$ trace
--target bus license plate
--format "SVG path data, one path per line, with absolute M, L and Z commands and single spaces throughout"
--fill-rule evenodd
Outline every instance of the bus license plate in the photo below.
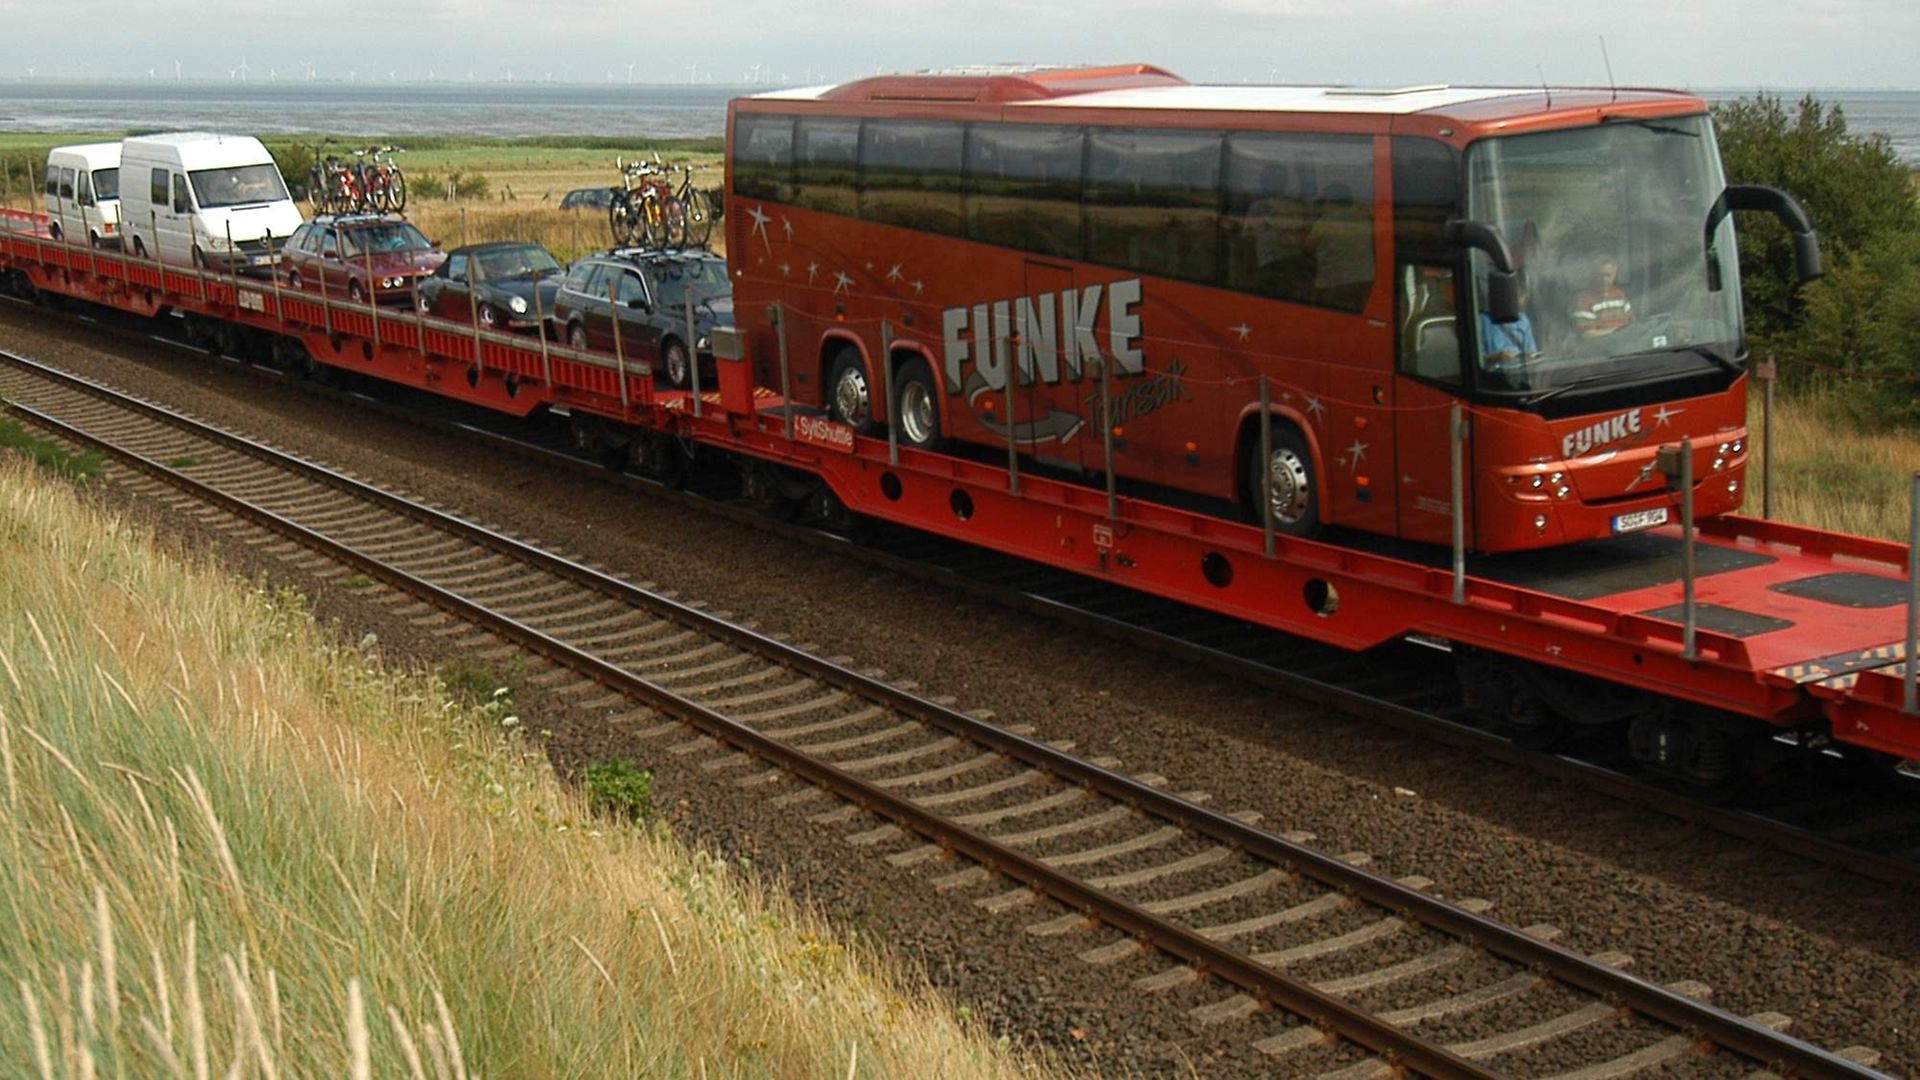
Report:
M 1618 534 L 1635 531 L 1666 524 L 1669 519 L 1669 507 L 1659 508 L 1618 515 L 1612 519 L 1612 532 Z

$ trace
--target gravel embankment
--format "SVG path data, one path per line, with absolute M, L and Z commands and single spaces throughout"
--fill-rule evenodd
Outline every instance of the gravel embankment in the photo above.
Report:
M 1773 1009 L 1795 1017 L 1797 1035 L 1828 1046 L 1875 1045 L 1894 1075 L 1920 1071 L 1920 922 L 1906 893 L 1823 871 L 1420 740 L 1310 711 L 1261 691 L 873 569 L 821 551 L 331 402 L 232 368 L 0 307 L 0 346 L 46 359 L 418 496 L 808 642 L 1012 723 L 1167 777 L 1173 790 L 1209 792 L 1220 809 L 1258 811 L 1275 831 L 1310 830 L 1325 851 L 1367 851 L 1382 872 L 1431 877 L 1439 894 L 1490 900 L 1490 914 L 1516 925 L 1552 923 L 1574 949 L 1631 953 L 1636 973 L 1661 981 L 1695 978 L 1712 986 L 1717 1004 L 1742 1013 Z M 664 750 L 676 737 L 643 744 L 531 687 L 516 694 L 529 727 L 551 729 L 553 755 L 563 768 L 612 756 L 637 757 L 656 772 L 659 802 L 683 837 L 752 864 L 818 904 L 848 932 L 886 943 L 999 1031 L 1111 1072 L 1267 1073 L 1275 1065 L 1246 1046 L 1276 1023 L 1197 1025 L 1178 1007 L 1223 996 L 1157 996 L 1131 989 L 1124 978 L 1165 967 L 1160 959 L 1096 969 L 1075 956 L 1105 939 L 1087 933 L 1038 938 L 1022 928 L 1052 913 L 1040 906 L 995 916 L 966 902 L 995 889 L 939 893 L 927 883 L 953 865 L 892 869 L 872 850 L 843 842 L 850 827 L 809 822 L 825 801 L 790 806 Z M 372 631 L 391 656 L 432 660 L 447 647 L 350 589 L 325 589 L 244 544 L 213 544 L 203 527 L 171 515 L 157 524 L 187 550 L 216 545 L 241 574 L 266 573 L 306 589 L 350 640 Z

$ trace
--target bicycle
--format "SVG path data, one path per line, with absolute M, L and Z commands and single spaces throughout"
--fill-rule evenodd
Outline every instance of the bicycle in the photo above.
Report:
M 705 247 L 710 239 L 714 218 L 711 202 L 706 192 L 693 186 L 693 167 L 689 164 L 681 166 L 681 180 L 672 197 L 677 207 L 680 224 L 680 240 L 686 246 Z
M 315 211 L 321 213 L 345 213 L 359 208 L 365 202 L 365 193 L 357 167 L 348 164 L 330 152 L 324 159 L 316 161 L 309 170 L 308 187 L 308 198 Z
M 681 245 L 684 238 L 684 216 L 666 179 L 665 171 L 656 153 L 654 163 L 639 162 L 629 163 L 617 157 L 616 164 L 622 174 L 622 186 L 616 189 L 609 210 L 610 227 L 616 244 L 668 247 Z
M 407 202 L 407 189 L 404 173 L 392 156 L 396 153 L 404 153 L 405 149 L 389 145 L 369 148 L 362 152 L 370 160 L 359 167 L 368 208 L 397 213 L 404 210 Z

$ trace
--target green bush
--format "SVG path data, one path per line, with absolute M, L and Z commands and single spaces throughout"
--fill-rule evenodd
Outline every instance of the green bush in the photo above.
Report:
M 463 201 L 477 201 L 487 199 L 491 193 L 490 181 L 486 175 L 455 170 L 446 176 L 425 172 L 409 177 L 408 189 L 409 197 L 427 200 L 445 200 L 448 196 L 448 185 L 451 180 L 454 198 Z
M 1803 203 L 1820 235 L 1827 275 L 1803 288 L 1795 277 L 1790 236 L 1778 223 L 1757 215 L 1742 215 L 1739 239 L 1749 335 L 1756 350 L 1782 359 L 1782 376 L 1791 386 L 1825 384 L 1871 375 L 1849 386 L 1865 417 L 1898 422 L 1920 421 L 1912 379 L 1920 378 L 1920 204 L 1916 200 L 1913 171 L 1898 158 L 1884 135 L 1850 133 L 1842 108 L 1806 96 L 1790 111 L 1780 99 L 1765 94 L 1716 107 L 1715 117 L 1729 182 L 1766 184 L 1787 190 Z
M 651 773 L 638 768 L 629 760 L 617 759 L 589 765 L 580 770 L 579 779 L 587 791 L 591 807 L 597 812 L 635 820 L 644 820 L 652 815 L 653 778 Z

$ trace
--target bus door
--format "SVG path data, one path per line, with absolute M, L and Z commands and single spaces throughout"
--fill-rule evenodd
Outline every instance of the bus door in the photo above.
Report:
M 1022 451 L 1039 462 L 1078 470 L 1085 464 L 1088 445 L 1100 442 L 1097 406 L 1089 410 L 1085 399 L 1090 387 L 1097 387 L 1097 371 L 1080 358 L 1068 336 L 1075 330 L 1061 322 L 1062 296 L 1074 289 L 1074 274 L 1070 268 L 1045 262 L 1026 261 L 1023 296 L 1010 304 L 1008 330 L 1019 339 L 1009 347 L 1011 375 L 1015 380 L 1015 437 Z
M 1451 544 L 1452 515 L 1451 452 L 1448 431 L 1452 407 L 1465 391 L 1463 364 L 1465 345 L 1457 314 L 1454 274 L 1450 267 L 1402 264 L 1397 271 L 1395 314 L 1398 329 L 1395 424 L 1397 437 L 1398 534 L 1406 539 Z M 1463 449 L 1466 540 L 1472 545 L 1472 438 Z

